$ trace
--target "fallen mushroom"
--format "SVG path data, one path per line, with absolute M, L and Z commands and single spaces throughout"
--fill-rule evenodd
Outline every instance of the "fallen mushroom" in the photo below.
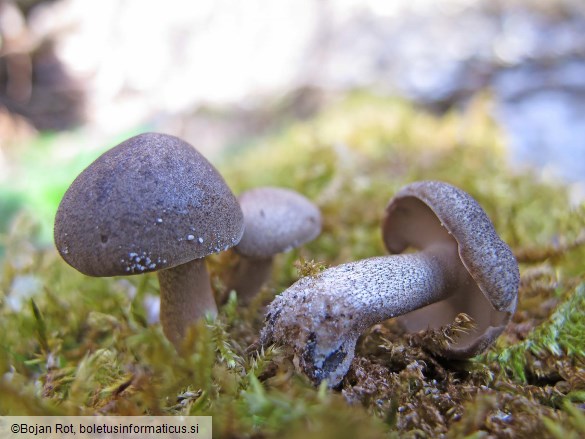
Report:
M 217 315 L 217 308 L 210 284 L 204 259 L 207 255 L 225 250 L 237 244 L 243 234 L 243 215 L 235 197 L 215 168 L 192 146 L 176 137 L 164 134 L 146 133 L 131 138 L 104 153 L 77 177 L 65 194 L 59 206 L 55 220 L 54 235 L 56 247 L 65 261 L 80 272 L 90 276 L 108 276 L 131 275 L 157 271 L 161 290 L 161 322 L 165 334 L 178 348 L 188 325 L 206 314 Z
M 439 350 L 441 355 L 453 358 L 471 357 L 485 350 L 504 329 L 516 308 L 519 276 L 517 263 L 509 247 L 500 239 L 485 212 L 469 194 L 447 183 L 432 181 L 412 183 L 399 191 L 387 207 L 383 227 L 384 242 L 392 253 L 399 253 L 411 246 L 420 252 L 376 257 L 340 265 L 326 270 L 315 276 L 302 278 L 281 294 L 269 306 L 261 336 L 261 344 L 279 343 L 291 349 L 295 357 L 295 364 L 316 384 L 326 379 L 330 387 L 337 386 L 346 374 L 352 361 L 357 340 L 366 329 L 389 318 L 401 316 L 407 328 L 413 330 L 435 328 L 452 321 L 460 313 L 466 313 L 476 321 L 478 328 L 453 343 L 446 349 Z
M 273 259 L 276 254 L 286 252 L 314 239 L 321 231 L 321 216 L 318 208 L 306 198 L 293 190 L 273 187 L 261 187 L 249 190 L 241 194 L 238 198 L 244 217 L 245 230 L 239 244 L 234 247 L 234 251 L 240 255 L 235 266 L 227 276 L 226 284 L 229 291 L 235 290 L 241 303 L 248 303 L 257 293 L 270 276 L 273 264 Z

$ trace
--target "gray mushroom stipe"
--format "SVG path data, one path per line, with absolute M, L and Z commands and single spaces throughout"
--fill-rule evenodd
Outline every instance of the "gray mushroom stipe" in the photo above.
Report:
M 375 257 L 333 267 L 313 277 L 302 278 L 286 290 L 269 305 L 261 338 L 262 345 L 278 343 L 292 351 L 296 365 L 316 384 L 326 379 L 330 387 L 337 387 L 349 369 L 358 338 L 368 327 L 393 317 L 414 315 L 422 310 L 427 321 L 416 320 L 419 330 L 451 323 L 458 313 L 465 312 L 481 323 L 478 330 L 458 340 L 446 350 L 440 351 L 441 355 L 456 358 L 471 357 L 486 349 L 504 329 L 516 306 L 519 279 L 518 266 L 508 246 L 500 240 L 486 214 L 472 197 L 459 189 L 442 182 L 419 182 L 403 188 L 389 204 L 384 222 L 384 241 L 391 251 L 398 252 L 410 247 L 418 248 L 420 252 L 401 255 Z M 432 318 L 433 310 L 445 314 L 439 319 Z M 474 245 L 474 250 L 462 249 L 467 245 Z M 434 211 L 430 208 L 437 203 L 442 205 Z
M 216 316 L 218 311 L 211 287 L 207 270 L 204 259 L 200 258 L 170 269 L 158 271 L 158 276 L 160 288 L 160 319 L 165 335 L 175 346 L 179 347 L 187 328 L 198 318 L 205 315 Z M 197 291 L 192 291 L 196 285 Z
M 226 277 L 226 284 L 229 290 L 236 290 L 241 303 L 248 303 L 257 293 L 272 273 L 273 258 L 276 254 L 286 252 L 316 238 L 321 230 L 321 217 L 319 209 L 307 198 L 292 190 L 274 187 L 259 187 L 244 192 L 238 198 L 244 216 L 245 230 L 241 240 L 234 250 L 240 256 L 234 268 Z
M 243 233 L 243 215 L 235 197 L 217 171 L 194 147 L 174 136 L 154 133 L 146 133 L 131 138 L 104 153 L 78 176 L 64 195 L 56 215 L 54 233 L 56 247 L 65 261 L 84 274 L 92 276 L 110 276 L 139 274 L 158 270 L 161 284 L 161 321 L 167 337 L 177 345 L 185 328 L 194 320 L 208 312 L 215 315 L 217 309 L 211 291 L 205 267 L 187 267 L 191 262 L 232 247 L 238 243 Z M 176 321 L 171 336 L 165 324 L 179 318 L 184 320 Z M 191 284 L 182 280 L 182 273 L 191 278 Z M 166 294 L 177 294 L 181 299 L 176 301 Z M 188 315 L 183 309 L 190 309 L 194 314 Z M 206 296 L 198 299 L 199 292 Z

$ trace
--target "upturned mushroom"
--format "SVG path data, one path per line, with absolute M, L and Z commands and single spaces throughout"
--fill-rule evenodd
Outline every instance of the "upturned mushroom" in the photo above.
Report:
M 292 190 L 274 187 L 259 187 L 244 192 L 238 198 L 244 217 L 245 230 L 241 240 L 233 249 L 239 256 L 235 266 L 226 276 L 226 283 L 228 290 L 235 290 L 241 303 L 248 303 L 257 293 L 270 276 L 272 270 L 274 255 L 288 251 L 314 239 L 318 236 L 321 230 L 321 216 L 318 208 L 304 196 Z
M 366 329 L 389 318 L 401 316 L 408 330 L 435 328 L 452 321 L 461 311 L 469 315 L 478 323 L 477 329 L 458 339 L 446 349 L 439 349 L 439 354 L 452 358 L 469 358 L 485 350 L 503 330 L 516 308 L 519 279 L 518 265 L 509 247 L 500 239 L 487 215 L 476 201 L 467 193 L 444 182 L 425 181 L 408 185 L 398 192 L 388 205 L 383 223 L 384 242 L 392 253 L 399 253 L 410 247 L 420 251 L 413 253 L 375 257 L 333 267 L 313 277 L 302 278 L 276 298 L 267 310 L 266 323 L 261 335 L 261 342 L 265 345 L 276 342 L 289 348 L 295 356 L 295 364 L 316 384 L 326 379 L 329 386 L 337 386 L 349 370 L 357 340 Z
M 60 203 L 55 220 L 54 235 L 56 247 L 65 261 L 80 272 L 90 276 L 108 276 L 131 275 L 157 271 L 161 292 L 161 322 L 165 335 L 178 348 L 188 326 L 204 314 L 217 315 L 217 309 L 204 260 L 207 255 L 225 250 L 237 244 L 243 234 L 243 215 L 235 197 L 217 171 L 194 147 L 174 136 L 154 133 L 146 133 L 131 138 L 104 153 L 83 171 L 70 186 Z

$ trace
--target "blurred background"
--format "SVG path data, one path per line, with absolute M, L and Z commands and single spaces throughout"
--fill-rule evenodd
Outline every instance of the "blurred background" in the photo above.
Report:
M 474 96 L 488 94 L 491 114 L 504 131 L 510 160 L 517 168 L 532 168 L 544 178 L 568 183 L 575 204 L 583 200 L 585 176 L 585 3 L 581 0 L 390 0 L 245 0 L 151 1 L 137 0 L 0 0 L 0 235 L 25 206 L 39 216 L 43 235 L 49 244 L 53 216 L 62 195 L 75 176 L 99 154 L 129 136 L 151 129 L 183 137 L 214 162 L 245 147 L 251 139 L 267 135 L 294 121 L 307 119 L 349 91 L 365 89 L 380 96 L 398 96 L 415 103 L 421 111 L 436 113 L 464 110 Z

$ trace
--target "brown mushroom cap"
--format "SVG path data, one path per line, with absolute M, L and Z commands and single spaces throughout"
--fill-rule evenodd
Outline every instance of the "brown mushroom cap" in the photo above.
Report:
M 251 258 L 264 259 L 299 246 L 314 239 L 321 231 L 321 216 L 318 208 L 306 198 L 294 191 L 288 189 L 272 187 L 262 187 L 249 190 L 243 193 L 238 197 L 244 216 L 245 230 L 241 240 L 235 249 L 239 254 Z
M 443 355 L 454 357 L 470 357 L 486 348 L 504 329 L 516 307 L 519 282 L 518 266 L 511 250 L 498 236 L 490 220 L 477 201 L 465 192 L 446 183 L 435 181 L 424 181 L 411 184 L 400 190 L 388 205 L 382 228 L 385 245 L 391 253 L 400 253 L 409 247 L 421 250 L 436 242 L 456 242 L 462 270 L 466 270 L 469 277 L 449 299 L 433 304 L 405 315 L 399 318 L 407 330 L 414 331 L 439 327 L 453 322 L 456 315 L 462 312 L 469 314 L 477 324 L 479 328 L 460 338 Z
M 131 138 L 106 152 L 96 160 L 77 177 L 65 194 L 57 211 L 54 232 L 56 247 L 65 261 L 84 274 L 92 276 L 108 276 L 136 274 L 174 267 L 236 245 L 243 234 L 243 215 L 235 197 L 215 168 L 192 146 L 176 137 L 158 133 L 145 133 Z

